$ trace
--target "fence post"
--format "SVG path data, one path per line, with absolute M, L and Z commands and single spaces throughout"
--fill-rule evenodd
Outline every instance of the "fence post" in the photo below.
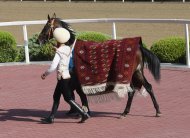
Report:
M 188 24 L 185 24 L 185 31 L 186 45 L 186 63 L 189 68 L 190 66 L 190 54 L 189 51 L 190 53 L 189 46 L 189 35 Z
M 30 63 L 29 56 L 28 42 L 27 30 L 26 25 L 23 25 L 23 31 L 24 37 L 24 41 L 25 55 L 25 60 L 27 61 L 25 61 L 28 65 Z
M 115 22 L 113 22 L 112 27 L 112 38 L 115 39 L 116 39 L 116 27 Z

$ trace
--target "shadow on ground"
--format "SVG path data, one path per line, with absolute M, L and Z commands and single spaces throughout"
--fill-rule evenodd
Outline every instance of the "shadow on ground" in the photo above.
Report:
M 50 111 L 41 110 L 31 109 L 10 109 L 6 110 L 0 109 L 0 121 L 6 121 L 10 120 L 15 121 L 35 122 L 40 122 L 40 119 L 36 119 L 34 118 L 38 118 L 47 117 L 50 113 Z M 109 112 L 103 112 L 91 111 L 91 117 L 101 117 L 116 118 L 120 118 L 121 113 Z M 74 116 L 67 116 L 66 113 L 68 111 L 58 111 L 56 114 L 56 118 L 58 119 L 62 119 L 71 118 L 78 119 L 79 117 L 78 115 Z M 143 115 L 127 114 L 130 116 L 136 116 L 147 117 L 154 117 L 156 116 Z

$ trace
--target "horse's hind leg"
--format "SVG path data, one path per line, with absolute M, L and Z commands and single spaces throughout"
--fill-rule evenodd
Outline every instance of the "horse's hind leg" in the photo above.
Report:
M 131 106 L 135 92 L 135 87 L 139 87 L 139 89 L 142 85 L 143 78 L 141 73 L 138 69 L 137 71 L 135 71 L 132 77 L 131 87 L 133 90 L 133 92 L 128 92 L 128 99 L 127 104 L 124 111 L 121 115 L 122 116 L 124 116 L 125 117 L 130 111 Z
M 135 88 L 139 89 L 143 86 L 150 95 L 153 102 L 154 106 L 156 110 L 156 115 L 158 118 L 161 114 L 160 109 L 159 111 L 159 106 L 153 92 L 151 84 L 150 85 L 144 76 L 142 72 L 143 71 L 138 70 L 133 74 L 131 86 L 133 86 L 133 92 L 128 93 L 128 99 L 127 104 L 124 111 L 124 112 L 120 115 L 125 116 L 129 113 L 131 106 L 132 102 L 135 92 Z
M 125 117 L 130 111 L 131 106 L 132 102 L 135 92 L 135 91 L 131 92 L 128 92 L 128 99 L 126 107 L 124 111 L 121 115 L 121 116 Z
M 147 91 L 150 95 L 153 103 L 156 110 L 156 117 L 157 117 L 161 116 L 161 112 L 160 111 L 159 106 L 155 97 L 154 94 L 152 87 L 153 86 L 149 83 L 148 82 L 144 76 L 143 75 L 144 81 L 143 85 Z

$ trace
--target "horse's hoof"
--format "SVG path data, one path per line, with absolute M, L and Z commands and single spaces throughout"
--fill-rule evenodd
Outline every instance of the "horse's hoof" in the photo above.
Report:
M 54 118 L 46 117 L 48 118 L 41 118 L 41 123 L 44 124 L 53 124 L 54 122 Z
M 119 119 L 123 119 L 127 117 L 126 116 L 120 115 Z
M 122 113 L 119 118 L 119 119 L 123 119 L 128 115 L 126 113 Z
M 162 113 L 156 113 L 156 117 L 161 117 L 162 115 Z

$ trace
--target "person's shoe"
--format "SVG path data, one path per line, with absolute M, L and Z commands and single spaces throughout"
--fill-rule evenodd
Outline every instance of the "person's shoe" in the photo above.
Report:
M 41 119 L 41 122 L 45 124 L 50 124 L 54 123 L 54 118 L 55 114 L 57 111 L 59 104 L 59 102 L 53 102 L 53 104 L 51 112 L 49 116 Z
M 66 114 L 68 116 L 77 116 L 79 114 L 75 109 L 71 108 Z
M 84 112 L 86 112 L 90 117 L 91 115 L 91 113 L 88 107 L 83 105 L 82 108 Z
M 90 117 L 87 112 L 86 112 L 73 100 L 69 100 L 70 105 L 76 110 L 78 111 L 82 118 L 81 119 L 78 123 L 84 123 L 89 117 L 90 119 Z
M 89 118 L 91 117 L 87 114 L 89 113 L 84 113 L 86 114 L 82 115 L 82 117 L 80 121 L 77 123 L 83 123 Z

